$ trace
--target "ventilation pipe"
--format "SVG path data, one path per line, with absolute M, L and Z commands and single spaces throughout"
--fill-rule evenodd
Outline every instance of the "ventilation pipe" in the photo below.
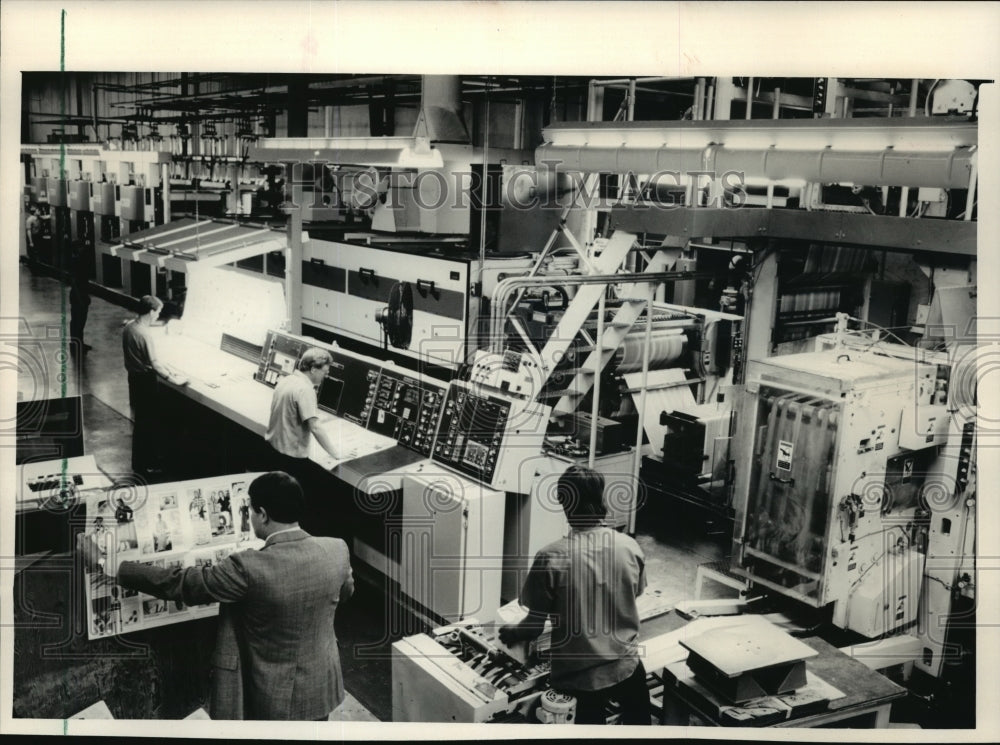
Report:
M 564 172 L 575 171 L 584 173 L 693 174 L 705 171 L 741 173 L 748 184 L 760 180 L 859 184 L 871 186 L 897 186 L 952 188 L 969 188 L 976 141 L 975 126 L 966 124 L 919 129 L 899 127 L 893 138 L 880 141 L 876 129 L 851 123 L 833 128 L 821 122 L 828 132 L 802 124 L 780 127 L 781 122 L 772 122 L 773 131 L 766 131 L 755 122 L 748 122 L 754 129 L 727 122 L 705 126 L 698 122 L 663 123 L 658 130 L 656 124 L 643 123 L 642 127 L 547 128 L 544 133 L 547 141 L 535 150 L 535 162 Z M 845 138 L 837 144 L 835 134 Z
M 433 142 L 441 142 L 469 144 L 471 140 L 462 117 L 461 77 L 451 75 L 426 75 L 421 77 L 421 99 L 420 110 L 414 129 L 414 137 L 424 137 Z
M 968 188 L 972 166 L 972 152 L 967 149 L 936 153 L 899 151 L 888 149 L 882 151 L 784 150 L 775 149 L 739 150 L 716 146 L 700 150 L 681 148 L 578 147 L 543 145 L 536 150 L 536 161 L 564 171 L 681 175 L 706 172 L 742 174 L 747 182 L 758 180 L 802 180 L 811 182 L 920 187 Z M 665 179 L 665 183 L 674 184 L 679 182 Z

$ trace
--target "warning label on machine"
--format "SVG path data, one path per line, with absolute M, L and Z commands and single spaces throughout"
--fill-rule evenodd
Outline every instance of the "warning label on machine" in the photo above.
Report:
M 791 466 L 793 454 L 793 443 L 788 441 L 779 440 L 778 444 L 776 466 L 779 469 L 789 471 L 791 470 Z

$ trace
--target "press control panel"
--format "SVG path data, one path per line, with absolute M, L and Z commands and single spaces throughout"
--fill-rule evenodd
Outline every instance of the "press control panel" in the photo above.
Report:
M 302 355 L 310 346 L 308 342 L 276 331 L 268 331 L 254 379 L 273 388 L 280 379 L 294 371 Z
M 375 393 L 368 425 L 368 430 L 397 439 L 398 443 L 408 447 L 426 456 L 430 454 L 434 435 L 444 399 L 444 386 L 416 379 L 397 371 L 383 369 Z
M 479 394 L 458 386 L 451 386 L 445 402 L 433 455 L 434 460 L 449 466 L 482 483 L 491 483 L 495 471 L 511 409 L 511 403 L 492 396 Z
M 320 406 L 324 407 L 322 391 L 329 384 L 339 388 L 340 392 L 336 399 L 328 402 L 331 407 L 326 409 L 342 418 L 361 426 L 367 426 L 382 367 L 375 362 L 357 358 L 339 351 L 331 351 L 332 362 L 320 393 Z
M 397 370 L 394 365 L 315 341 L 272 330 L 268 332 L 254 379 L 273 388 L 283 377 L 292 373 L 306 350 L 313 346 L 323 348 L 330 354 L 331 364 L 317 391 L 317 402 L 320 409 L 375 433 L 395 439 L 398 444 L 428 456 L 432 456 L 432 446 L 445 399 L 446 383 L 408 370 Z

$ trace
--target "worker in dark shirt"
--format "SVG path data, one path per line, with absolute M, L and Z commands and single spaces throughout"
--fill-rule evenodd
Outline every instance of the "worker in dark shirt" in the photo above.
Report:
M 164 305 L 157 297 L 146 295 L 140 299 L 138 316 L 124 326 L 122 336 L 124 363 L 128 376 L 129 395 L 133 413 L 134 426 L 132 463 L 133 471 L 140 475 L 155 476 L 162 472 L 162 468 L 155 443 L 155 432 L 159 419 L 157 382 L 159 375 L 177 385 L 184 385 L 188 380 L 157 359 L 154 339 L 151 329 Z
M 93 348 L 84 342 L 84 330 L 88 315 L 91 302 L 87 261 L 87 253 L 77 244 L 72 253 L 70 271 L 70 283 L 69 300 L 71 313 L 70 324 L 70 336 L 84 354 Z
M 27 243 L 27 256 L 29 269 L 34 273 L 38 259 L 38 253 L 42 237 L 42 224 L 38 208 L 32 206 L 25 222 L 25 227 Z
M 638 655 L 639 615 L 635 599 L 645 590 L 644 555 L 635 540 L 605 525 L 604 482 L 601 474 L 585 467 L 571 466 L 557 482 L 557 494 L 570 526 L 569 535 L 538 550 L 520 593 L 520 602 L 529 612 L 519 624 L 501 626 L 499 640 L 508 645 L 540 636 L 547 617 L 552 621 L 550 652 L 551 667 L 550 684 L 557 691 L 577 697 L 576 724 L 604 724 L 607 705 L 612 699 L 620 705 L 622 724 L 650 725 L 650 707 L 644 667 Z

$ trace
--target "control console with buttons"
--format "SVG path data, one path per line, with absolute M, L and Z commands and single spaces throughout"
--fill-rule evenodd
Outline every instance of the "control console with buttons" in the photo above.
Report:
M 400 371 L 384 369 L 374 389 L 368 425 L 368 430 L 395 438 L 399 443 L 425 455 L 429 455 L 444 396 L 444 384 L 421 381 Z
M 258 363 L 258 369 L 253 376 L 255 380 L 273 388 L 280 379 L 294 372 L 301 356 L 311 345 L 307 340 L 291 336 L 278 331 L 269 330 Z
M 521 482 L 520 466 L 526 459 L 540 454 L 551 407 L 509 396 L 467 383 L 453 381 L 448 389 L 432 453 L 432 460 L 493 488 L 520 493 L 529 493 L 532 484 Z
M 396 369 L 392 363 L 387 363 L 317 341 L 272 330 L 268 332 L 254 379 L 273 388 L 281 378 L 295 370 L 303 353 L 310 347 L 319 347 L 329 352 L 331 359 L 329 370 L 317 390 L 317 402 L 320 409 L 377 434 L 396 439 L 396 443 L 429 457 L 445 395 L 446 383 L 412 371 Z

